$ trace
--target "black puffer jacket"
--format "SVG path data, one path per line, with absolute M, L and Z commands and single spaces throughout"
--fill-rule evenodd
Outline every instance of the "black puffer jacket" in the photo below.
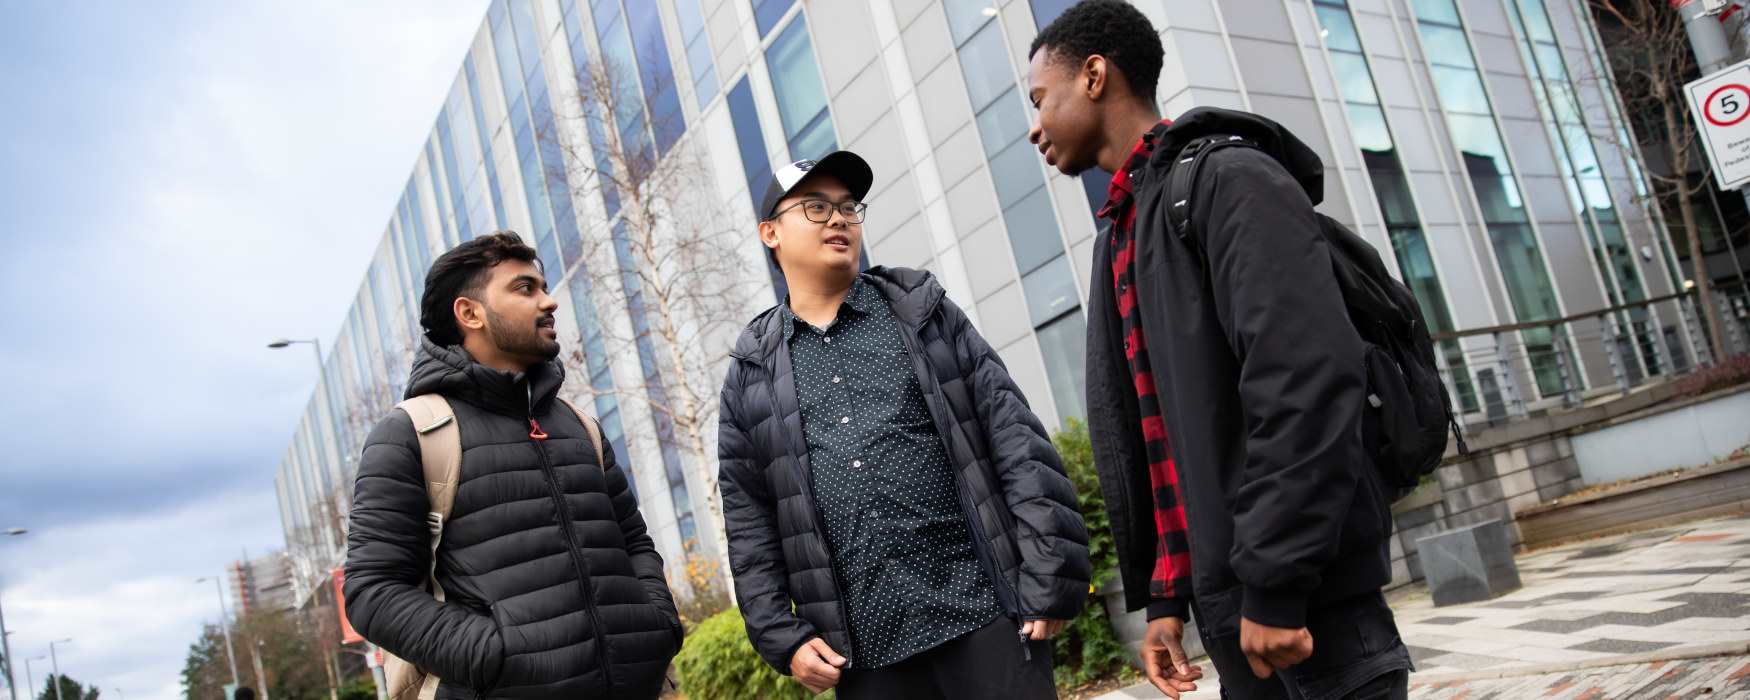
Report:
M 1012 616 L 1023 619 L 1076 617 L 1086 599 L 1090 575 L 1086 528 L 1076 508 L 1076 494 L 1045 431 L 998 357 L 928 272 L 876 266 L 867 272 L 898 318 L 929 409 L 956 474 L 961 507 L 968 516 L 978 557 L 992 576 L 1000 604 Z M 722 393 L 720 436 L 720 480 L 736 594 L 753 646 L 769 664 L 787 675 L 793 651 L 815 636 L 849 656 L 853 645 L 825 531 L 813 498 L 801 412 L 789 353 L 783 341 L 780 316 L 775 307 L 754 319 L 738 341 Z
M 369 435 L 357 476 L 345 568 L 345 594 L 348 619 L 365 638 L 443 679 L 439 698 L 655 698 L 670 659 L 679 650 L 682 634 L 661 561 L 611 449 L 600 466 L 581 420 L 555 398 L 564 377 L 559 363 L 549 361 L 518 376 L 476 364 L 459 346 L 440 347 L 425 339 L 413 368 L 408 396 L 437 393 L 446 397 L 456 413 L 463 451 L 460 482 L 438 552 L 437 577 L 448 598 L 441 604 L 420 588 L 429 564 L 428 503 L 416 434 L 406 413 L 393 410 Z M 550 437 L 542 442 L 531 439 L 531 416 Z

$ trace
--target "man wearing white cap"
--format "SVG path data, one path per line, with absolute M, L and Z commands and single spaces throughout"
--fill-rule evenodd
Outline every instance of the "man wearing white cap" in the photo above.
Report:
M 816 692 L 835 687 L 840 698 L 1055 698 L 1048 639 L 1080 611 L 1091 579 L 1086 534 L 1073 489 L 1043 428 L 995 353 L 928 272 L 878 266 L 859 273 L 865 202 L 873 177 L 865 161 L 847 150 L 781 167 L 768 190 L 758 224 L 760 240 L 783 273 L 789 297 L 752 320 L 737 343 L 721 396 L 720 481 L 736 594 L 753 646 L 767 662 Z

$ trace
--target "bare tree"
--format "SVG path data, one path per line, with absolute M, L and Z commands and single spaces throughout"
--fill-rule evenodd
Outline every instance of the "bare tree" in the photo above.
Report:
M 569 113 L 560 113 L 554 131 L 537 136 L 564 157 L 546 165 L 548 184 L 580 201 L 614 202 L 618 207 L 604 220 L 582 221 L 582 251 L 595 309 L 630 309 L 631 323 L 598 323 L 609 356 L 640 356 L 643 381 L 611 388 L 617 398 L 648 405 L 658 421 L 659 438 L 671 442 L 698 484 L 706 488 L 713 522 L 722 522 L 713 448 L 718 410 L 717 394 L 728 349 L 752 311 L 764 279 L 755 275 L 746 252 L 750 229 L 726 215 L 703 151 L 692 139 L 680 139 L 663 149 L 649 135 L 671 133 L 660 120 L 650 131 L 641 127 L 646 114 L 633 71 L 609 61 L 594 61 L 579 77 L 579 94 Z M 584 347 L 567 357 L 573 369 L 584 369 Z M 718 528 L 714 527 L 717 551 L 727 551 Z M 597 319 L 615 318 L 615 314 L 598 314 Z
M 1683 86 L 1697 69 L 1680 15 L 1668 3 L 1649 0 L 1587 0 L 1595 16 L 1611 20 L 1616 39 L 1607 55 L 1617 88 L 1626 109 L 1625 117 L 1650 152 L 1658 148 L 1669 168 L 1664 172 L 1645 169 L 1654 187 L 1649 197 L 1656 198 L 1661 192 L 1670 194 L 1676 201 L 1685 234 L 1694 279 L 1714 358 L 1723 358 L 1722 328 L 1705 263 L 1693 197 L 1714 185 L 1710 170 L 1696 158 L 1699 134 L 1695 124 L 1684 111 Z M 1615 131 L 1595 135 L 1615 142 L 1622 139 Z M 1697 180 L 1689 177 L 1693 168 L 1704 173 Z M 1623 149 L 1636 149 L 1639 144 L 1623 143 Z M 1602 82 L 1604 76 L 1589 76 Z M 1647 206 L 1659 206 L 1656 200 Z

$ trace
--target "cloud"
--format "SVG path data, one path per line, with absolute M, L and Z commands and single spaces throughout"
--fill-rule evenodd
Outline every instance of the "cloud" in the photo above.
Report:
M 21 659 L 59 635 L 78 638 L 61 660 L 68 674 L 108 689 L 121 686 L 129 699 L 178 697 L 182 656 L 216 608 L 211 589 L 193 585 L 195 576 L 216 575 L 245 549 L 257 554 L 282 544 L 272 477 L 313 388 L 315 368 L 305 346 L 277 353 L 263 346 L 277 336 L 333 338 L 486 8 L 480 0 L 433 4 L 328 1 L 294 5 L 203 2 L 180 4 L 4 4 L 0 13 L 0 171 L 0 299 L 6 300 L 0 355 L 0 527 L 30 526 L 31 536 L 0 540 L 0 593 Z

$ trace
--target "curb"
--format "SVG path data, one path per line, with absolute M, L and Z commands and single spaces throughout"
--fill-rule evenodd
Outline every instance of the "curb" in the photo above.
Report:
M 1500 679 L 1576 671 L 1587 669 L 1670 661 L 1750 654 L 1750 642 L 1740 641 L 1675 647 L 1670 649 L 1577 662 L 1543 663 L 1488 670 L 1427 675 L 1423 674 L 1411 674 L 1411 684 L 1418 685 Z

